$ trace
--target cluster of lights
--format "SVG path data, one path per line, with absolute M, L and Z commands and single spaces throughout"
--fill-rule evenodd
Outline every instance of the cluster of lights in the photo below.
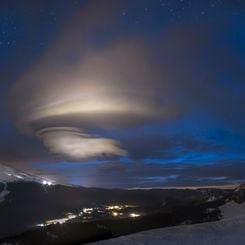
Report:
M 67 222 L 69 220 L 73 219 L 77 217 L 77 215 L 70 213 L 69 212 L 65 218 L 57 219 L 49 220 L 44 223 L 40 224 L 35 225 L 37 226 L 42 227 L 48 226 L 54 224 L 63 224 Z
M 111 206 L 106 206 L 106 210 L 119 210 L 127 208 L 132 208 L 137 206 L 129 205 L 113 205 Z
M 51 181 L 44 180 L 43 179 L 42 184 L 45 185 L 51 186 L 53 183 Z
M 110 214 L 112 214 L 112 216 L 116 217 L 125 215 L 123 213 L 119 213 L 119 212 L 114 211 Z M 140 217 L 142 215 L 135 213 L 131 213 L 130 212 L 129 217 L 134 218 Z
M 77 214 L 69 213 L 67 213 L 65 217 L 60 219 L 55 219 L 46 221 L 46 222 L 41 224 L 37 224 L 36 226 L 43 227 L 48 226 L 54 224 L 63 224 L 72 219 L 83 216 L 85 214 L 85 216 L 83 218 L 84 220 L 89 218 L 86 215 L 87 214 L 91 214 L 95 211 L 99 212 L 105 212 L 100 209 L 102 208 L 98 208 L 94 207 L 96 208 L 85 208 Z M 121 210 L 125 208 L 134 207 L 136 206 L 126 205 L 115 205 L 113 206 L 106 206 L 105 209 L 109 211 L 108 214 L 114 217 L 125 217 L 127 216 L 132 218 L 136 218 L 141 216 L 140 214 L 136 213 L 130 213 L 125 214 L 121 211 L 122 212 L 118 211 Z M 52 182 L 46 181 L 46 182 L 42 184 L 46 185 L 52 185 Z
M 123 213 L 113 212 L 112 211 L 112 215 L 115 217 L 119 216 L 123 216 Z
M 109 210 L 119 210 L 123 208 L 124 207 L 116 205 L 114 206 L 107 206 L 106 209 Z
M 90 214 L 93 212 L 93 208 L 84 208 L 83 211 L 83 213 Z

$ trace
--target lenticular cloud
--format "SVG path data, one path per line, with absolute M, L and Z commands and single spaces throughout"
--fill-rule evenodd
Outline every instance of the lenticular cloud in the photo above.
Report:
M 86 159 L 95 158 L 106 155 L 110 156 L 111 155 L 123 156 L 128 155 L 126 151 L 120 148 L 119 144 L 116 140 L 104 138 L 97 138 L 90 135 L 84 133 L 77 128 L 69 127 L 50 127 L 42 129 L 37 132 L 37 136 L 43 141 L 44 145 L 48 148 L 50 152 L 56 155 L 72 160 L 82 160 Z
M 162 66 L 156 67 L 156 63 L 152 61 L 151 46 L 144 42 L 139 42 L 138 38 L 115 39 L 109 46 L 105 45 L 98 47 L 89 41 L 104 22 L 106 29 L 107 25 L 104 20 L 108 18 L 108 9 L 101 8 L 98 14 L 96 9 L 92 19 L 88 19 L 87 11 L 91 11 L 90 6 L 88 10 L 82 9 L 81 18 L 71 18 L 72 28 L 65 27 L 48 48 L 40 60 L 19 77 L 11 89 L 10 98 L 10 107 L 16 124 L 20 132 L 38 136 L 38 137 L 52 154 L 61 156 L 66 159 L 80 160 L 108 155 L 123 156 L 127 154 L 120 146 L 116 140 L 92 135 L 93 130 L 118 130 L 145 124 L 146 122 L 163 121 L 174 118 L 180 114 L 181 108 L 173 102 L 171 94 L 167 90 L 167 69 L 164 75 L 166 81 L 162 82 Z M 76 53 L 76 62 L 71 62 L 69 57 L 73 57 Z M 94 26 L 94 16 L 98 16 L 98 22 Z M 89 33 L 87 23 L 92 24 Z

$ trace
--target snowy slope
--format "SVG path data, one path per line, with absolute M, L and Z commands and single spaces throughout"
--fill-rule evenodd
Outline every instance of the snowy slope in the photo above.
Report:
M 237 217 L 214 222 L 205 223 L 192 225 L 186 225 L 167 228 L 157 229 L 138 233 L 114 239 L 101 241 L 94 244 L 101 245 L 146 245 L 150 244 L 155 245 L 208 245 L 245 245 L 245 216 L 242 215 Z
M 222 217 L 225 219 L 233 218 L 241 215 L 245 215 L 245 202 L 240 204 L 237 203 L 233 201 L 231 201 L 220 207 L 220 209 L 222 213 Z
M 56 183 L 53 181 L 51 181 L 41 177 L 35 176 L 22 172 L 19 171 L 4 165 L 0 164 L 0 203 L 4 201 L 7 194 L 8 195 L 10 193 L 8 189 L 8 183 L 13 182 L 21 181 L 24 182 L 34 182 L 39 183 L 43 185 L 52 185 Z
M 36 176 L 19 171 L 4 165 L 0 164 L 0 183 L 4 183 L 20 181 L 29 182 L 36 182 L 42 184 L 46 184 L 51 181 L 42 177 Z M 52 184 L 54 184 L 54 181 L 52 181 Z

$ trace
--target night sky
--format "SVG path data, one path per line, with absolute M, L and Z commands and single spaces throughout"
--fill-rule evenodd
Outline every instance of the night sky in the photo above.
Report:
M 85 186 L 112 187 L 151 187 L 205 185 L 217 185 L 239 183 L 245 180 L 245 1 L 240 0 L 53 0 L 0 0 L 0 163 L 24 171 L 46 177 L 59 182 Z

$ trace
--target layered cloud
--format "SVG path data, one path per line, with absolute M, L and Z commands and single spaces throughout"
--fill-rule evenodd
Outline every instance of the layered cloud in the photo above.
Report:
M 90 44 L 89 37 L 102 28 L 111 19 L 107 9 L 101 9 L 99 16 L 91 14 L 97 12 L 97 8 L 91 8 L 90 4 L 71 21 L 74 25 L 72 30 L 64 26 L 64 30 L 40 61 L 36 64 L 15 83 L 11 91 L 12 110 L 18 128 L 23 132 L 27 132 L 37 136 L 52 153 L 59 154 L 67 159 L 80 160 L 103 155 L 126 155 L 126 151 L 119 148 L 119 144 L 113 139 L 101 137 L 94 137 L 91 132 L 95 129 L 118 129 L 143 124 L 150 121 L 164 121 L 174 118 L 179 115 L 181 110 L 164 90 L 164 82 L 161 77 L 162 71 L 154 69 L 155 65 L 150 52 L 150 45 L 136 37 L 114 39 L 109 46 L 99 47 Z M 91 10 L 90 16 L 88 14 L 85 20 L 84 14 Z M 28 90 L 28 96 L 25 95 Z
M 119 143 L 116 141 L 111 139 L 90 137 L 92 136 L 82 133 L 79 129 L 68 127 L 52 127 L 46 128 L 37 131 L 37 136 L 42 140 L 44 144 L 50 151 L 52 153 L 58 156 L 62 156 L 70 160 L 79 160 L 89 158 L 93 158 L 104 155 L 109 155 L 107 156 L 114 155 L 123 156 L 127 155 L 127 152 L 119 147 Z

